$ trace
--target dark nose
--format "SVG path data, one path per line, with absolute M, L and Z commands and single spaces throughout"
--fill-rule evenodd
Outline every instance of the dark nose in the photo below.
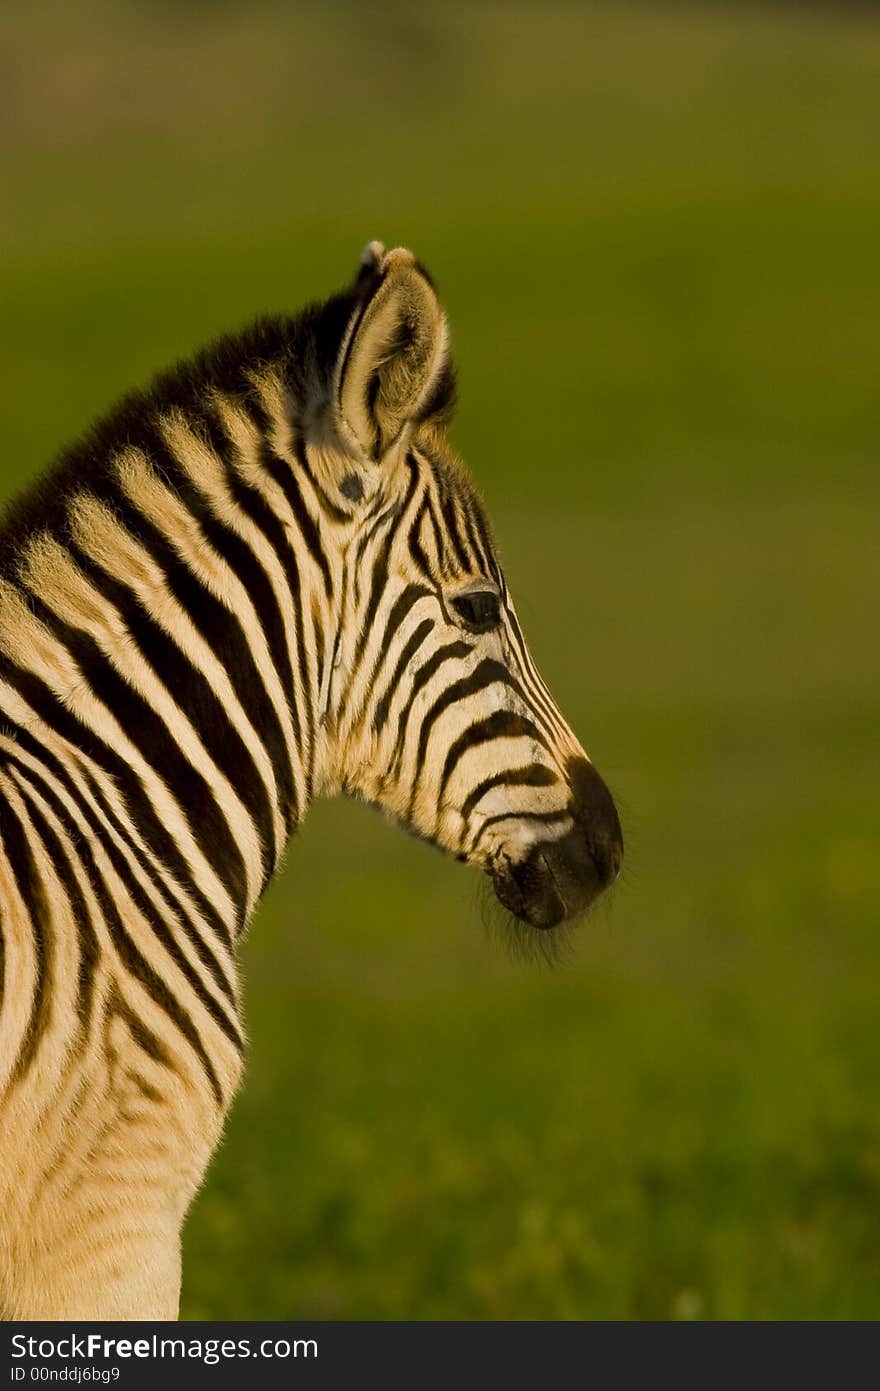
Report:
M 493 871 L 496 893 L 503 905 L 523 920 L 538 928 L 551 928 L 585 910 L 618 875 L 623 857 L 623 839 L 618 815 L 611 795 L 603 780 L 589 761 L 579 758 L 568 761 L 566 775 L 571 793 L 570 811 L 573 825 L 560 840 L 541 842 L 533 847 L 522 861 Z
M 616 879 L 620 871 L 624 852 L 622 832 L 618 815 L 611 793 L 591 762 L 585 759 L 575 758 L 568 761 L 566 772 L 572 795 L 572 814 L 575 826 L 583 837 L 601 887 L 605 888 Z

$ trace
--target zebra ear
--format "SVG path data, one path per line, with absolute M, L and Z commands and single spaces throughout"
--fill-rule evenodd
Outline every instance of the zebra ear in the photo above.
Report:
M 365 250 L 358 285 L 364 293 L 350 322 L 337 363 L 335 379 L 335 399 L 341 427 L 371 459 L 380 459 L 431 400 L 433 389 L 447 368 L 447 321 L 428 276 L 407 249 L 400 248 L 387 252 L 375 241 Z

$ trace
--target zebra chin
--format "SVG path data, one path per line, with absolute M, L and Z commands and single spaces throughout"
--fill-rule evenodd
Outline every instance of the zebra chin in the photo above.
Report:
M 536 929 L 551 929 L 585 912 L 617 875 L 594 860 L 582 836 L 573 831 L 560 842 L 545 842 L 534 847 L 522 861 L 491 872 L 495 893 L 501 904 L 519 920 Z

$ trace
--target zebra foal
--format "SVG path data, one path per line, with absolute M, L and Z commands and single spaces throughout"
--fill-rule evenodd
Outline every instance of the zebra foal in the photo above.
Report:
M 215 1148 L 242 1069 L 243 1041 L 235 945 L 312 798 L 346 791 L 380 807 L 409 829 L 491 875 L 501 903 L 531 927 L 548 929 L 584 908 L 618 873 L 623 844 L 613 801 L 537 674 L 522 637 L 482 507 L 445 437 L 453 398 L 445 318 L 430 279 L 409 251 L 370 244 L 351 288 L 291 319 L 262 320 L 128 397 L 11 510 L 0 533 L 0 1305 L 9 1318 L 173 1318 L 178 1313 L 181 1223 Z

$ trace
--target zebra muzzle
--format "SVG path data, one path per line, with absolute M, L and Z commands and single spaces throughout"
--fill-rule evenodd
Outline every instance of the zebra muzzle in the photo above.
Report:
M 557 841 L 544 841 L 534 846 L 523 859 L 493 870 L 494 888 L 499 901 L 519 919 L 538 929 L 552 928 L 585 911 L 618 876 L 623 858 L 623 837 L 617 812 L 611 794 L 591 763 L 584 759 L 572 759 L 566 770 L 572 797 L 571 808 L 572 828 Z

